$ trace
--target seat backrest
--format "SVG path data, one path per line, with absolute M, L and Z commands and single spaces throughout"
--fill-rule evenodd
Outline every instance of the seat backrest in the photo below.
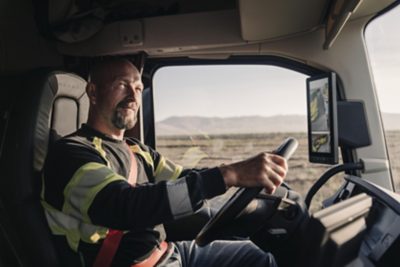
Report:
M 11 234 L 10 242 L 21 266 L 60 266 L 56 251 L 53 245 L 51 235 L 39 200 L 40 192 L 40 175 L 48 149 L 49 140 L 59 135 L 63 135 L 75 131 L 86 119 L 89 103 L 85 93 L 86 82 L 81 78 L 73 74 L 58 71 L 39 70 L 23 75 L 16 76 L 12 82 L 1 88 L 0 94 L 7 90 L 13 91 L 15 96 L 9 112 L 8 125 L 4 135 L 4 140 L 0 160 L 0 165 L 2 172 L 0 179 L 0 195 L 8 221 L 12 228 L 5 231 Z

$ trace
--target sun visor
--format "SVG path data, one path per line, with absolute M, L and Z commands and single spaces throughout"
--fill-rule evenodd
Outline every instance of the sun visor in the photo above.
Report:
M 239 0 L 239 5 L 241 25 L 242 38 L 247 41 L 257 41 L 277 38 L 310 30 L 317 26 L 321 25 L 329 5 L 330 1 L 324 0 L 304 0 L 300 1 L 284 0 L 277 1 L 275 0 Z

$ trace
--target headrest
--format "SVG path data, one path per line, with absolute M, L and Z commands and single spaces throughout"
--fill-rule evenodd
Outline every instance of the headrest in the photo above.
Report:
M 34 147 L 34 170 L 39 171 L 42 169 L 47 152 L 50 136 L 63 136 L 73 132 L 80 127 L 81 124 L 86 121 L 89 107 L 89 101 L 85 92 L 86 81 L 77 75 L 69 73 L 56 71 L 47 74 L 42 81 L 40 93 L 39 108 L 37 122 L 35 126 Z

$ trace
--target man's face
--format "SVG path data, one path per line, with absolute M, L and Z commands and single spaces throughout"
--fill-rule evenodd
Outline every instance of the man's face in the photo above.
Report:
M 140 75 L 136 68 L 132 65 L 127 63 L 118 63 L 107 73 L 103 84 L 97 85 L 97 99 L 96 103 L 98 114 L 104 118 L 107 122 L 112 124 L 116 129 L 131 129 L 135 125 L 139 108 L 141 104 L 143 86 Z

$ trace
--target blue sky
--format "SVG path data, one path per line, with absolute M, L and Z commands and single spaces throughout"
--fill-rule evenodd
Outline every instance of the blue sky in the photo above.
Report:
M 296 72 L 286 70 L 272 66 L 221 66 L 198 66 L 194 67 L 170 67 L 159 70 L 155 76 L 154 83 L 156 102 L 156 122 L 171 116 L 188 116 L 192 115 L 214 117 L 250 116 L 254 115 L 265 116 L 293 114 L 306 115 L 305 96 L 305 76 Z M 400 18 L 400 6 L 372 22 L 366 29 L 366 40 L 382 112 L 400 113 L 400 36 L 399 32 Z

